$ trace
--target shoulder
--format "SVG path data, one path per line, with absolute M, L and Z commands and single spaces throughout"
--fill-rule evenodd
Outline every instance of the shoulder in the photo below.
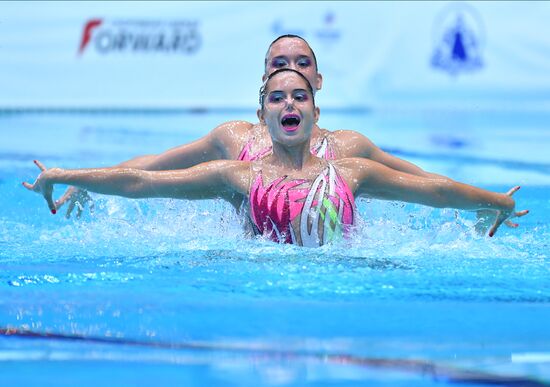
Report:
M 256 125 L 246 121 L 237 120 L 235 121 L 228 121 L 221 124 L 214 128 L 211 133 L 214 137 L 218 136 L 232 136 L 245 133 L 252 129 Z
M 370 169 L 368 164 L 365 164 L 366 159 L 362 158 L 340 158 L 342 159 L 333 160 L 331 163 L 335 169 L 337 173 L 346 183 L 353 193 L 355 192 L 369 174 Z
M 348 157 L 335 160 L 332 163 L 336 169 L 347 176 L 354 178 L 363 177 L 363 178 L 369 174 L 373 171 L 377 169 L 378 163 L 372 161 L 368 159 L 360 157 Z
M 346 158 L 347 157 L 368 157 L 378 148 L 365 136 L 358 132 L 350 130 L 343 130 L 329 131 L 327 130 L 325 135 L 329 142 L 336 150 L 338 157 Z
M 214 128 L 209 135 L 209 139 L 214 146 L 219 149 L 224 156 L 223 158 L 232 159 L 236 159 L 243 146 L 248 140 L 251 131 L 255 125 L 246 121 L 228 121 Z

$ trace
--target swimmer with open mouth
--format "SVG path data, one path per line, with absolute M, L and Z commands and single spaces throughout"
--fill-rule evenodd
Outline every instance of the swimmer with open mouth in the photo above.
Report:
M 398 171 L 364 158 L 347 158 L 332 160 L 317 157 L 310 152 L 312 133 L 321 113 L 315 104 L 314 93 L 308 79 L 298 72 L 290 69 L 282 69 L 271 73 L 260 90 L 260 107 L 257 112 L 261 123 L 267 127 L 273 146 L 272 152 L 260 160 L 250 161 L 216 160 L 187 169 L 163 171 L 146 171 L 129 168 L 112 168 L 65 170 L 57 168 L 48 169 L 39 162 L 35 163 L 42 170 L 34 184 L 22 183 L 30 190 L 43 195 L 51 211 L 56 209 L 52 196 L 54 184 L 68 184 L 98 193 L 135 198 L 159 197 L 198 200 L 218 197 L 229 201 L 244 200 L 248 205 L 248 215 L 254 224 L 256 232 L 277 242 L 309 246 L 319 246 L 342 237 L 351 230 L 356 218 L 355 198 L 361 196 L 390 200 L 397 200 L 437 207 L 447 207 L 468 210 L 483 210 L 490 216 L 492 223 L 488 234 L 492 237 L 502 223 L 513 217 L 523 217 L 528 211 L 515 212 L 515 202 L 512 196 L 520 187 L 514 187 L 505 194 L 492 192 L 443 178 L 418 176 Z

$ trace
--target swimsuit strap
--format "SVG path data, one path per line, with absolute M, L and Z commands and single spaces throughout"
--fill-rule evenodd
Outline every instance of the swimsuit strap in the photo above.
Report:
M 325 135 L 320 143 L 310 149 L 311 153 L 320 158 L 328 160 L 332 160 L 336 159 L 335 152 L 329 140 L 329 136 Z
M 271 145 L 264 148 L 255 153 L 252 153 L 252 149 L 254 145 L 255 140 L 253 135 L 250 135 L 247 141 L 241 150 L 236 160 L 243 161 L 253 161 L 261 159 L 272 151 L 272 147 Z

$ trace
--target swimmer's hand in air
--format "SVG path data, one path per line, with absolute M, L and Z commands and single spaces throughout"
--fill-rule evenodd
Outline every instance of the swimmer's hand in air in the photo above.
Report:
M 56 206 L 53 200 L 53 184 L 51 181 L 51 177 L 61 169 L 55 168 L 48 169 L 40 162 L 34 159 L 34 162 L 41 171 L 41 172 L 34 184 L 30 184 L 24 181 L 23 184 L 27 189 L 43 195 L 45 199 L 52 214 L 56 214 L 57 210 Z
M 68 202 L 67 210 L 65 216 L 68 219 L 71 215 L 76 206 L 76 219 L 80 218 L 85 207 L 87 204 L 92 214 L 94 210 L 94 202 L 92 198 L 89 194 L 87 190 L 72 186 L 71 185 L 65 192 L 55 203 L 57 209 L 61 208 L 64 204 Z
M 511 221 L 510 219 L 516 217 L 521 217 L 529 213 L 529 210 L 515 211 L 498 211 L 485 209 L 476 211 L 477 219 L 475 226 L 476 232 L 481 235 L 486 235 L 488 230 L 488 237 L 493 237 L 500 225 L 503 223 L 509 227 L 516 228 L 520 225 Z M 505 195 L 511 196 L 520 189 L 520 186 L 515 186 L 508 191 Z

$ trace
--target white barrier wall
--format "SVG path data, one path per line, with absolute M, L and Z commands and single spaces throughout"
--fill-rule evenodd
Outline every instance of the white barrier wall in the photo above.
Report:
M 325 85 L 317 98 L 321 107 L 365 108 L 452 107 L 467 108 L 550 107 L 550 2 L 194 2 L 1 2 L 0 7 L 0 108 L 256 108 L 265 52 L 270 42 L 280 34 L 296 33 L 307 39 L 315 50 Z

